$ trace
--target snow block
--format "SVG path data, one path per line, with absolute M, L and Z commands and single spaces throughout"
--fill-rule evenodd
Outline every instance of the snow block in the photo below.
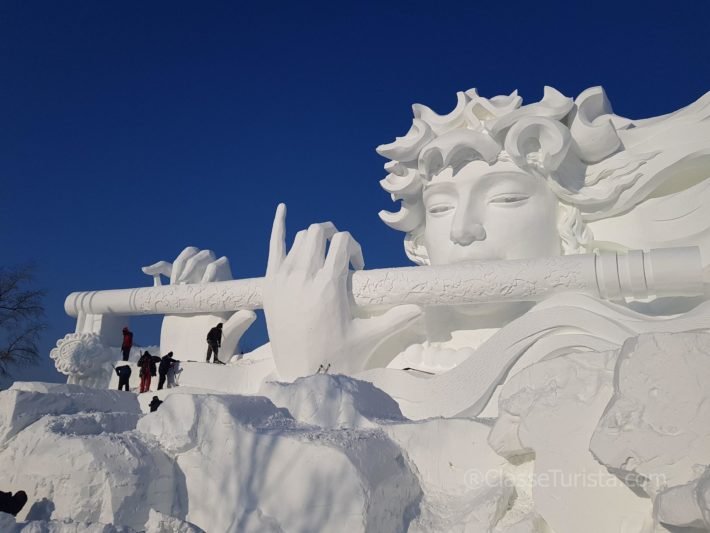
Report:
M 512 483 L 507 483 L 503 479 L 507 461 L 496 454 L 487 444 L 487 437 L 491 426 L 473 419 L 449 419 L 439 418 L 422 421 L 387 424 L 382 426 L 383 431 L 405 451 L 423 490 L 422 513 L 413 524 L 409 531 L 435 531 L 466 532 L 487 531 L 497 523 L 512 503 L 515 492 Z
M 619 530 L 619 524 L 624 524 L 624 531 L 641 531 L 650 523 L 652 511 L 650 500 L 637 495 L 596 461 L 589 450 L 589 442 L 595 427 L 613 393 L 612 381 L 617 351 L 575 353 L 536 363 L 513 376 L 504 386 L 499 397 L 499 416 L 490 435 L 489 444 L 503 456 L 520 460 L 534 455 L 534 470 L 529 480 L 535 510 L 540 514 L 553 531 L 584 533 L 595 533 Z
M 402 414 L 396 401 L 370 383 L 342 375 L 315 374 L 311 376 L 300 378 L 291 383 L 267 382 L 262 385 L 259 394 L 268 397 L 276 406 L 286 408 L 295 419 L 301 422 L 328 429 L 335 428 L 376 428 L 381 421 L 399 421 L 406 420 Z
M 594 433 L 591 443 L 591 450 L 597 459 L 625 479 L 637 480 L 651 496 L 658 487 L 670 487 L 689 483 L 698 477 L 696 465 L 710 465 L 710 333 L 663 333 L 642 335 L 624 342 L 617 365 L 613 397 Z
M 126 413 L 140 414 L 140 408 L 135 395 L 124 392 L 100 390 L 74 385 L 28 382 L 15 382 L 10 389 L 0 392 L 0 449 L 16 434 L 45 415 L 73 414 L 81 412 Z
M 168 453 L 174 456 L 184 478 L 186 499 L 189 509 L 185 519 L 208 531 L 235 532 L 405 531 L 417 511 L 421 490 L 400 449 L 380 430 L 361 430 L 351 429 L 323 430 L 297 423 L 285 409 L 278 408 L 267 398 L 259 397 L 171 394 L 158 411 L 143 417 L 138 424 L 138 431 L 159 441 Z
M 179 512 L 179 484 L 173 462 L 156 443 L 147 442 L 133 430 L 140 415 L 136 413 L 106 413 L 94 412 L 69 415 L 45 416 L 16 434 L 0 452 L 0 468 L 5 483 L 16 490 L 24 490 L 34 502 L 45 498 L 55 506 L 51 518 L 93 523 L 123 525 L 141 531 L 148 518 L 149 509 L 153 508 L 171 515 L 176 508 Z M 29 512 L 29 503 L 21 513 L 21 519 Z

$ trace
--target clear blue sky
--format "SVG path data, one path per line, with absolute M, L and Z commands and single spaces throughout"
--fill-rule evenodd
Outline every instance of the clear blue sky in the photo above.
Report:
M 455 105 L 455 91 L 477 87 L 484 97 L 518 90 L 527 102 L 539 99 L 546 83 L 572 97 L 589 86 L 603 84 L 617 113 L 638 118 L 666 113 L 690 103 L 710 89 L 710 2 L 697 0 L 629 2 L 402 2 L 398 5 L 382 2 L 123 2 L 7 0 L 0 5 L 0 247 L 4 266 L 33 260 L 38 266 L 38 284 L 46 289 L 48 329 L 41 344 L 45 359 L 56 339 L 73 330 L 74 322 L 63 313 L 63 300 L 70 291 L 151 285 L 139 267 L 162 259 L 171 260 L 188 244 L 229 256 L 236 277 L 263 275 L 272 215 L 279 200 L 289 204 L 289 234 L 313 222 L 331 220 L 361 241 L 368 267 L 406 265 L 401 234 L 385 227 L 376 216 L 380 209 L 394 207 L 377 183 L 385 174 L 374 147 L 406 132 L 411 121 L 411 103 L 421 102 L 444 114 Z M 132 321 L 138 343 L 150 344 L 158 341 L 159 320 L 145 318 Z M 262 318 L 247 334 L 246 345 L 254 348 L 267 338 Z M 49 378 L 46 366 L 20 374 L 25 378 Z

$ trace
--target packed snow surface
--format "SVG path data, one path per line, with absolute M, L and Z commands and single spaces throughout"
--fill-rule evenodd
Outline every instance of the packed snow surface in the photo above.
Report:
M 643 334 L 627 341 L 619 351 L 563 353 L 520 370 L 500 388 L 497 418 L 432 418 L 414 421 L 404 417 L 396 401 L 370 383 L 341 375 L 316 374 L 291 383 L 265 382 L 258 389 L 246 379 L 240 384 L 252 394 L 231 394 L 226 378 L 235 367 L 194 363 L 195 373 L 176 387 L 142 394 L 72 385 L 17 383 L 0 394 L 0 490 L 25 491 L 30 499 L 17 518 L 0 513 L 0 532 L 194 533 L 201 532 L 309 532 L 320 531 L 513 533 L 588 532 L 656 533 L 660 531 L 710 531 L 710 419 L 707 411 L 710 377 L 710 333 Z M 154 395 L 165 401 L 156 412 L 149 412 L 148 405 Z

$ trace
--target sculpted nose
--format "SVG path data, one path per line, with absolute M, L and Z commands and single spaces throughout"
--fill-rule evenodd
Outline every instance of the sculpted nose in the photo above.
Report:
M 456 244 L 463 246 L 467 246 L 476 241 L 480 241 L 486 239 L 486 233 L 484 228 L 481 224 L 475 223 L 470 223 L 468 224 L 455 222 L 451 231 L 451 241 Z

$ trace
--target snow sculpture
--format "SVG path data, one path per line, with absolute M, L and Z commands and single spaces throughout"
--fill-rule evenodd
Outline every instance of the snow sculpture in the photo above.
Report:
M 13 406 L 6 414 L 0 458 L 17 481 L 28 475 L 10 467 L 10 457 L 31 457 L 30 444 L 40 440 L 73 443 L 74 428 L 107 428 L 157 460 L 151 471 L 178 483 L 186 501 L 173 501 L 165 494 L 151 505 L 177 521 L 188 520 L 207 530 L 242 531 L 313 530 L 314 503 L 321 529 L 528 532 L 567 531 L 632 533 L 710 527 L 708 381 L 710 345 L 710 92 L 688 107 L 661 117 L 634 121 L 614 114 L 601 88 L 590 88 L 574 100 L 546 87 L 542 101 L 524 105 L 517 93 L 485 99 L 474 90 L 458 93 L 458 106 L 446 116 L 416 104 L 410 132 L 377 150 L 389 160 L 382 186 L 400 205 L 399 211 L 379 213 L 386 224 L 405 233 L 404 248 L 417 267 L 365 271 L 362 250 L 355 239 L 326 221 L 299 232 L 289 250 L 285 241 L 285 205 L 276 210 L 265 277 L 232 281 L 227 259 L 188 247 L 173 263 L 162 261 L 143 269 L 153 280 L 153 287 L 71 294 L 65 310 L 77 319 L 79 332 L 101 333 L 114 316 L 166 313 L 163 343 L 188 346 L 179 329 L 202 344 L 206 327 L 201 318 L 228 320 L 251 322 L 243 310 L 264 307 L 271 342 L 227 369 L 192 363 L 189 386 L 159 393 L 168 399 L 158 412 L 143 416 L 85 413 L 23 418 Z M 144 504 L 137 519 L 118 506 L 112 514 L 131 526 L 147 521 Z M 112 438 L 85 450 L 100 460 L 113 450 Z M 75 514 L 68 500 L 60 502 L 62 516 L 104 520 L 103 515 Z M 193 387 L 208 381 L 213 392 L 254 394 L 258 397 L 207 394 Z M 27 405 L 29 395 L 16 393 L 9 405 Z M 321 367 L 349 376 L 312 375 Z M 103 461 L 102 467 L 102 479 L 118 475 Z M 213 507 L 224 496 L 237 507 Z M 333 503 L 324 507 L 317 491 Z M 220 379 L 201 379 L 214 370 Z M 263 383 L 275 378 L 289 383 Z
M 68 376 L 67 383 L 97 388 L 106 388 L 111 376 L 111 364 L 116 358 L 111 349 L 103 344 L 99 335 L 88 333 L 72 333 L 57 341 L 57 346 L 51 350 L 50 357 L 54 360 L 56 368 L 59 372 Z
M 516 94 L 487 100 L 473 90 L 458 94 L 459 103 L 452 113 L 441 117 L 424 106 L 414 106 L 414 123 L 407 135 L 377 149 L 392 161 L 384 167 L 391 173 L 380 183 L 401 205 L 400 212 L 379 214 L 390 227 L 406 232 L 405 252 L 417 264 L 435 266 L 480 261 L 546 258 L 582 253 L 684 245 L 698 245 L 706 268 L 710 258 L 710 179 L 710 93 L 689 107 L 665 117 L 634 121 L 613 114 L 602 88 L 590 88 L 573 101 L 548 86 L 542 101 L 525 106 Z M 332 371 L 353 372 L 353 361 L 374 361 L 380 367 L 359 374 L 397 399 L 405 416 L 420 418 L 441 415 L 496 413 L 494 390 L 516 371 L 541 359 L 571 351 L 601 351 L 618 348 L 626 338 L 647 331 L 681 331 L 710 325 L 710 307 L 702 298 L 680 298 L 633 303 L 616 296 L 614 304 L 576 294 L 553 296 L 533 307 L 526 302 L 417 308 L 396 306 L 381 316 L 354 314 L 345 285 L 349 262 L 359 269 L 363 262 L 359 246 L 347 232 L 339 233 L 330 223 L 318 224 L 298 234 L 288 254 L 283 239 L 283 209 L 276 216 L 264 290 L 264 306 L 276 368 L 288 380 L 309 371 L 294 362 L 296 353 L 314 363 L 332 363 Z M 426 337 L 421 346 L 438 365 L 421 366 L 422 358 L 410 360 L 413 339 L 411 323 L 421 317 L 416 334 Z M 617 256 L 596 265 L 597 270 L 620 268 Z M 427 378 L 400 370 L 409 366 L 439 374 Z M 455 282 L 440 284 L 441 293 L 456 292 L 461 288 Z M 303 301 L 313 302 L 308 313 L 295 313 Z M 699 264 L 695 274 L 698 284 L 701 276 Z M 618 294 L 618 282 L 608 284 Z
M 607 350 L 617 348 L 630 336 L 651 331 L 682 331 L 702 324 L 710 311 L 705 302 L 710 252 L 710 178 L 710 94 L 674 114 L 636 121 L 615 115 L 601 87 L 590 88 L 573 100 L 546 86 L 542 100 L 525 106 L 517 93 L 485 99 L 474 90 L 458 93 L 458 104 L 450 114 L 440 116 L 425 106 L 415 104 L 412 128 L 405 136 L 377 149 L 390 160 L 382 187 L 402 204 L 398 213 L 380 212 L 387 225 L 405 232 L 405 252 L 420 268 L 356 272 L 364 266 L 362 251 L 352 236 L 329 223 L 316 224 L 298 233 L 290 251 L 285 245 L 285 206 L 277 209 L 265 279 L 232 280 L 227 258 L 215 259 L 213 252 L 187 248 L 172 264 L 162 261 L 143 270 L 154 278 L 154 287 L 71 294 L 64 305 L 73 316 L 166 313 L 161 347 L 201 352 L 206 320 L 224 319 L 222 313 L 264 306 L 275 367 L 281 379 L 292 380 L 331 364 L 331 373 L 359 374 L 398 399 L 404 415 L 416 418 L 438 415 L 496 413 L 495 391 L 510 374 L 538 360 L 566 350 Z M 238 313 L 232 317 L 240 334 L 254 316 Z M 407 368 L 433 373 L 433 378 L 401 371 Z M 161 286 L 160 275 L 170 276 L 170 286 Z
M 212 312 L 194 313 L 166 314 L 162 323 L 160 344 L 162 354 L 172 350 L 177 358 L 195 358 L 202 361 L 206 350 L 205 338 L 209 330 L 220 322 L 224 323 L 222 346 L 220 356 L 225 362 L 237 351 L 240 338 L 257 317 L 253 311 L 242 310 L 237 312 L 219 313 Z M 186 247 L 172 263 L 161 261 L 142 268 L 143 272 L 154 277 L 154 286 L 161 287 L 161 275 L 168 277 L 171 287 L 186 285 L 196 285 L 200 287 L 206 284 L 233 279 L 228 258 L 222 256 L 218 260 L 212 250 L 201 250 L 195 247 Z

